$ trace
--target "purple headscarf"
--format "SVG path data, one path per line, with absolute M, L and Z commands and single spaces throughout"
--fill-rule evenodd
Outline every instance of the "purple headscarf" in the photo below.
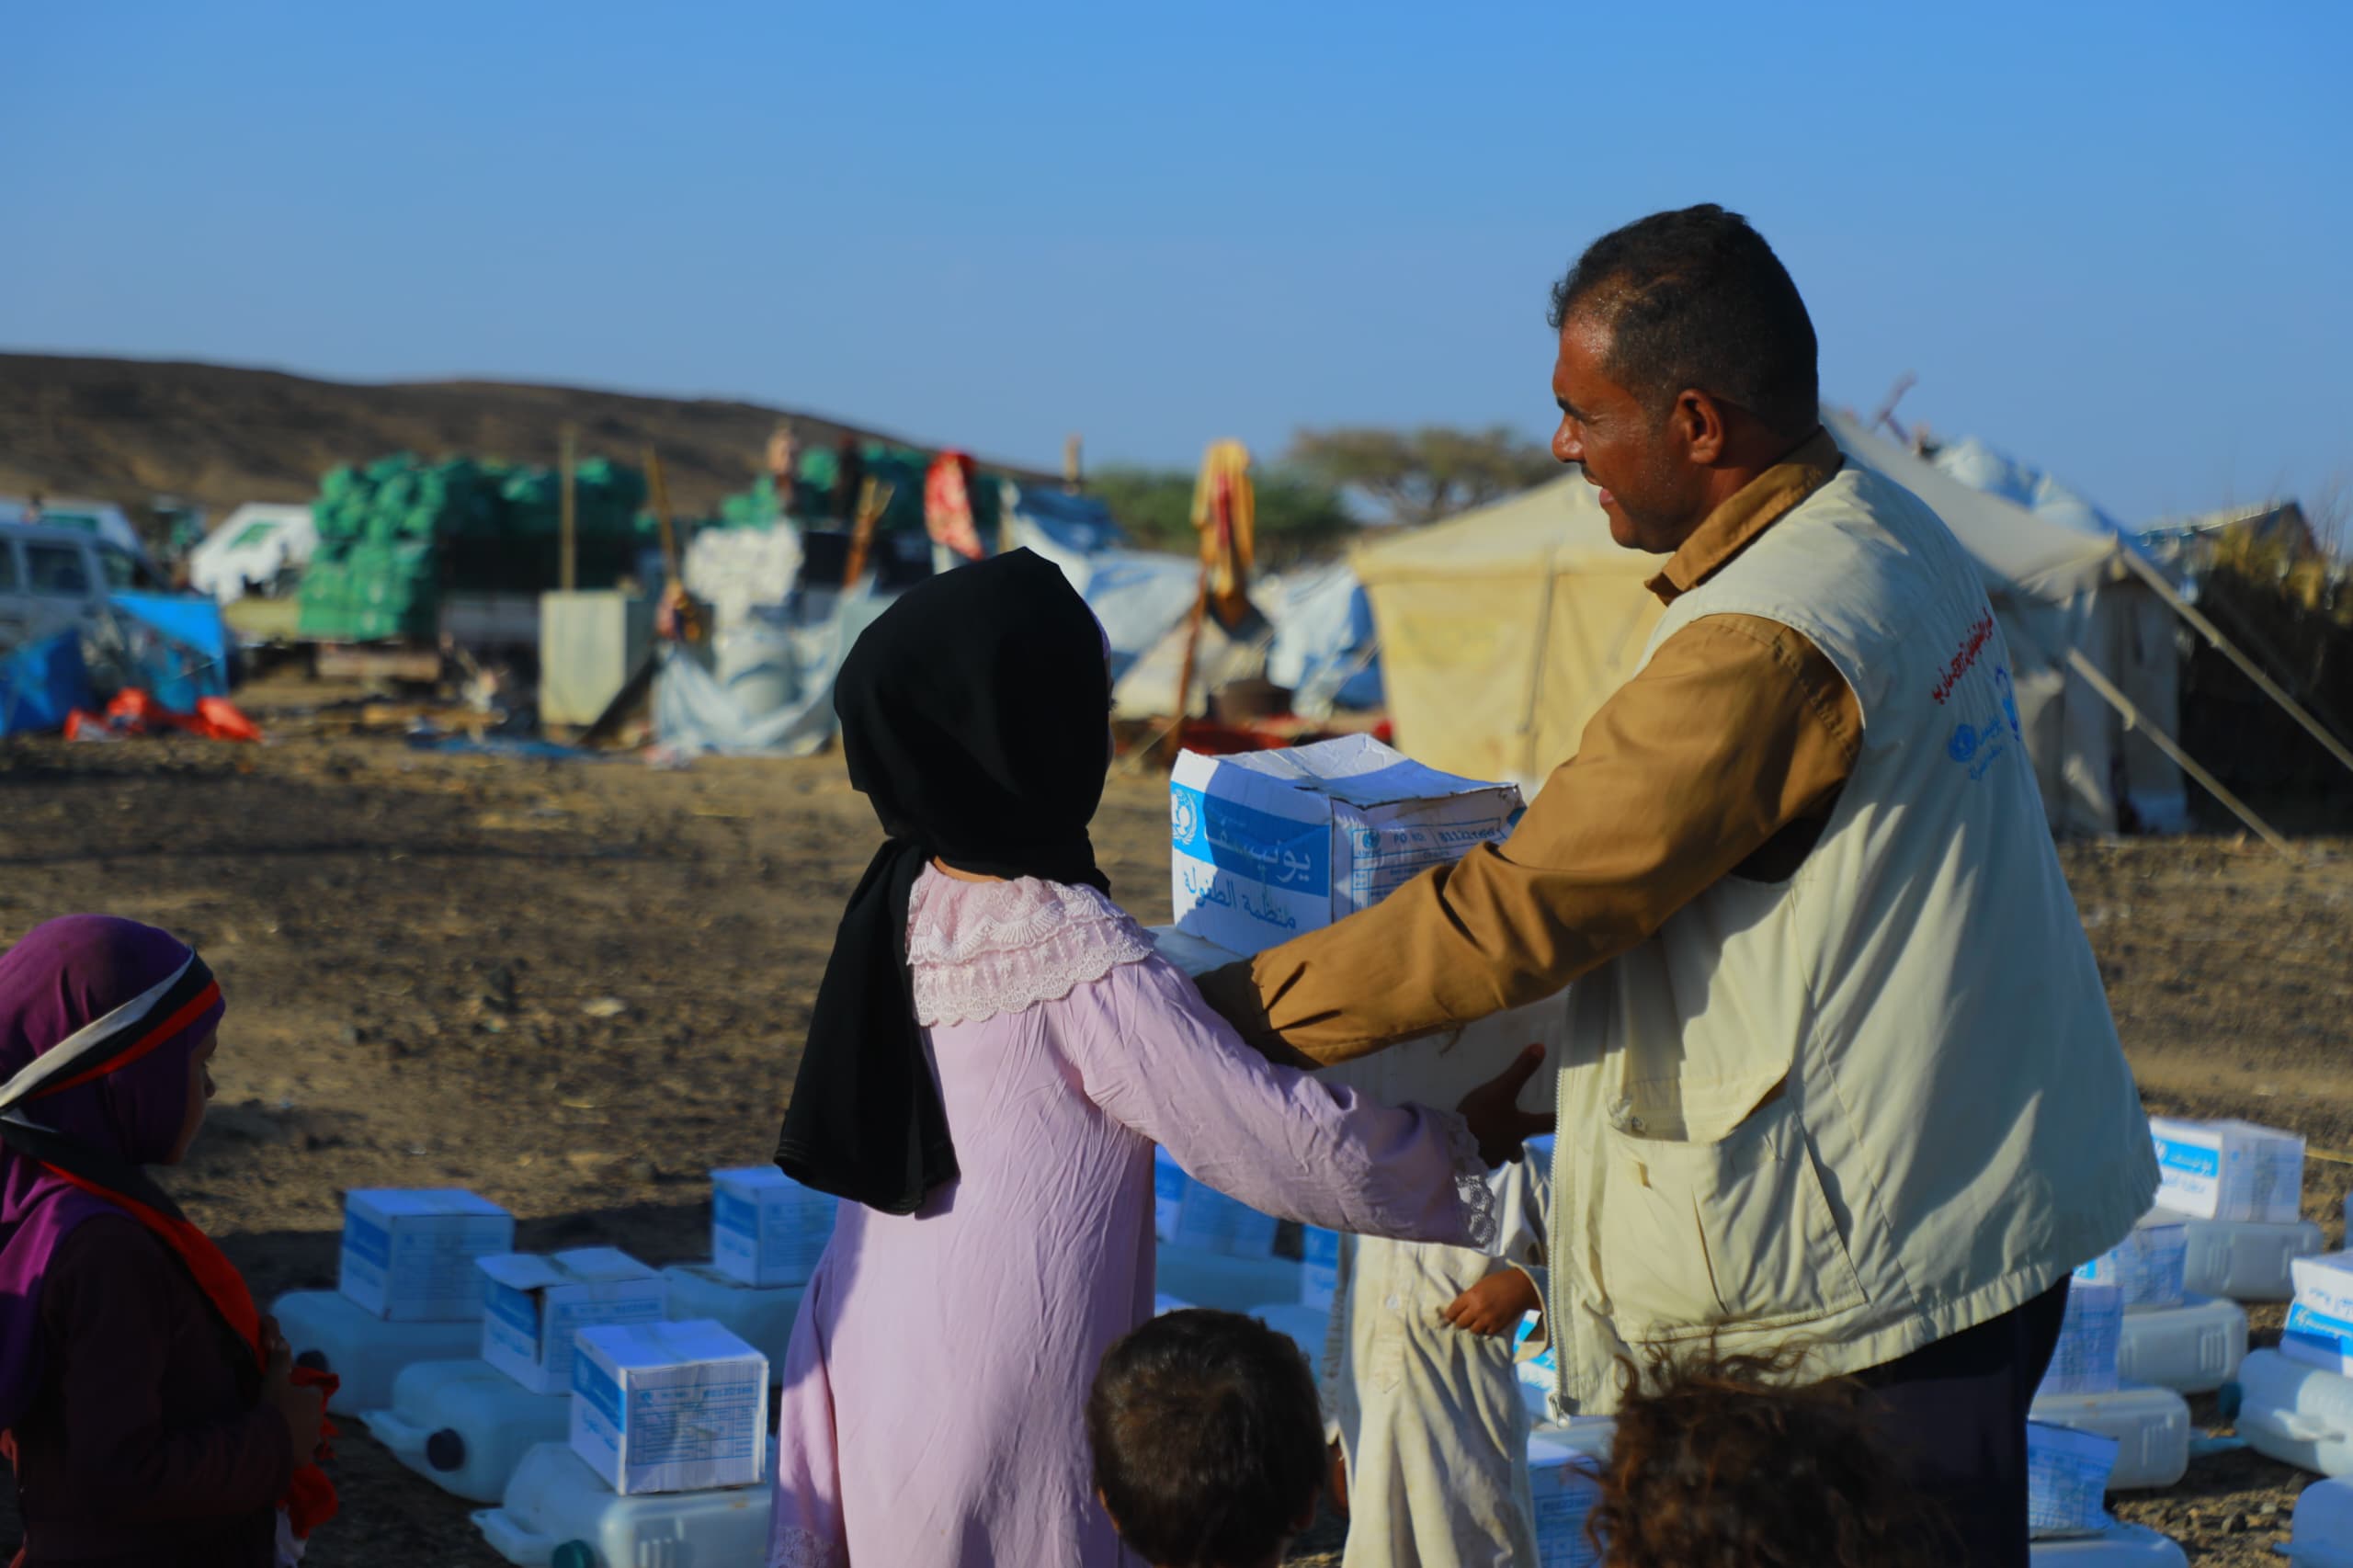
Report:
M 37 926 L 0 958 L 0 1084 L 75 1033 L 157 987 L 190 963 L 192 950 L 164 931 L 122 918 L 87 915 L 62 917 Z M 217 1026 L 224 1008 L 216 994 L 154 1048 L 94 1077 L 15 1106 L 11 1114 L 53 1131 L 63 1144 L 87 1153 L 92 1170 L 144 1165 L 169 1160 L 187 1115 L 190 1056 Z M 85 1219 L 126 1211 L 52 1174 L 12 1141 L 0 1144 L 0 1430 L 15 1426 L 37 1393 L 42 1363 L 39 1310 L 41 1281 L 59 1244 Z

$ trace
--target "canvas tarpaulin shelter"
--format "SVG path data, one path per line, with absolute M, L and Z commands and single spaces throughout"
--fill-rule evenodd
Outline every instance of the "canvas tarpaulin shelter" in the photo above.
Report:
M 1351 562 L 1373 602 L 1390 706 L 1401 746 L 1421 761 L 1471 777 L 1512 779 L 1531 790 L 1575 751 L 1586 721 L 1637 668 L 1662 608 L 1644 585 L 1661 561 L 1617 546 L 1590 485 L 1573 473 L 1518 496 L 1355 551 Z M 2130 732 L 2112 705 L 2067 665 L 2077 651 L 2153 722 L 2172 733 L 2177 723 L 2178 671 L 2172 611 L 2123 561 L 2121 540 L 2058 526 L 1996 496 L 1975 491 L 1833 412 L 1824 421 L 1847 454 L 1896 480 L 1936 509 L 1976 561 L 2012 653 L 2019 714 L 2051 822 L 2060 831 L 2108 833 L 2134 819 L 2144 825 L 2178 826 L 2187 814 L 2181 770 L 2143 736 Z

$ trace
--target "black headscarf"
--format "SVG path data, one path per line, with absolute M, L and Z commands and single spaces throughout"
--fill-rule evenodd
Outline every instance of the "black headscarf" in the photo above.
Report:
M 834 695 L 852 786 L 869 797 L 887 835 L 847 904 L 822 983 L 775 1160 L 801 1183 L 896 1215 L 915 1211 L 929 1190 L 959 1174 L 949 1131 L 915 1019 L 906 951 L 910 889 L 929 859 L 990 877 L 1030 877 L 1108 890 L 1086 830 L 1099 803 L 1107 770 L 1109 686 L 1100 624 L 1058 568 L 1025 549 L 946 573 L 911 589 L 865 630 L 843 664 Z

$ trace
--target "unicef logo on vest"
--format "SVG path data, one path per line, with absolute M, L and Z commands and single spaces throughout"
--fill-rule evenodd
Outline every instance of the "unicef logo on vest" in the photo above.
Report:
M 1956 763 L 1966 764 L 1973 758 L 1979 747 L 1980 734 L 1968 722 L 1964 721 L 1957 724 L 1949 740 L 1946 749 L 1949 757 Z

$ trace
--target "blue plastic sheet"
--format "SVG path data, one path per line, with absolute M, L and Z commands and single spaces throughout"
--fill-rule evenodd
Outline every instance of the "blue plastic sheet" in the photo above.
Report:
M 145 687 L 165 709 L 177 713 L 193 713 L 199 697 L 227 695 L 229 689 L 228 633 L 218 603 L 209 598 L 119 592 L 109 597 L 114 607 L 130 623 L 127 638 L 135 672 L 131 683 Z
M 0 657 L 0 736 L 59 730 L 73 709 L 97 706 L 77 632 L 66 632 L 21 645 Z

